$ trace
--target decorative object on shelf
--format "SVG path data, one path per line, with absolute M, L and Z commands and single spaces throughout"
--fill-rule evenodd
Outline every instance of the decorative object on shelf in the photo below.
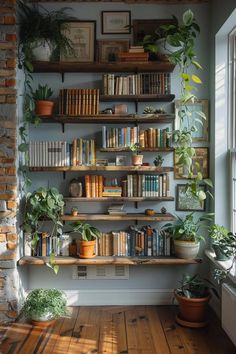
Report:
M 194 275 L 190 275 L 184 274 L 182 279 L 180 283 L 180 287 L 175 289 L 174 294 L 177 301 L 179 305 L 179 313 L 176 318 L 177 323 L 181 324 L 182 326 L 196 328 L 205 327 L 208 323 L 206 317 L 206 313 L 207 305 L 211 297 L 210 293 L 209 288 L 205 281 L 196 274 Z
M 197 147 L 193 149 L 195 151 L 193 156 L 192 157 L 192 179 L 197 178 L 199 172 L 201 171 L 202 178 L 207 179 L 209 176 L 209 158 L 208 156 L 209 152 L 207 147 Z M 179 155 L 178 155 L 175 150 L 174 159 L 174 178 L 177 179 L 188 179 L 190 178 L 189 173 L 186 166 L 181 164 L 180 161 L 181 161 Z
M 34 192 L 26 194 L 26 200 L 24 217 L 23 224 L 23 230 L 29 236 L 31 249 L 38 253 L 38 247 L 41 243 L 39 235 L 45 227 L 44 222 L 47 221 L 47 230 L 51 237 L 44 238 L 51 241 L 44 244 L 44 240 L 42 240 L 42 256 L 50 255 L 48 265 L 56 274 L 59 269 L 58 265 L 55 265 L 55 255 L 57 255 L 57 250 L 58 238 L 62 233 L 62 223 L 60 219 L 63 212 L 64 203 L 62 194 L 60 194 L 56 188 L 45 188 L 41 187 Z M 51 221 L 52 226 L 50 231 L 48 231 L 49 225 L 48 221 Z M 43 254 L 43 249 L 45 253 Z
M 77 221 L 71 224 L 72 229 L 73 227 L 73 232 L 76 232 L 80 234 L 81 238 L 79 242 L 79 257 L 82 258 L 92 258 L 96 256 L 95 252 L 95 248 L 96 240 L 97 239 L 101 236 L 101 232 L 96 228 L 87 223 L 84 223 L 80 221 Z
M 209 101 L 205 99 L 203 100 L 195 100 L 194 102 L 190 102 L 184 103 L 180 100 L 175 100 L 175 129 L 178 130 L 182 125 L 182 128 L 187 128 L 191 127 L 192 131 L 192 142 L 208 142 L 208 129 L 209 113 L 208 115 L 209 107 Z
M 143 162 L 143 155 L 139 154 L 140 148 L 140 147 L 139 143 L 135 143 L 135 144 L 130 145 L 130 150 L 133 152 L 132 157 L 132 164 L 136 166 L 141 166 Z
M 95 49 L 96 27 L 96 21 L 74 21 L 72 22 L 67 22 L 66 27 L 61 30 L 61 32 L 72 44 L 73 52 L 69 53 L 61 52 L 60 60 L 66 62 L 95 62 Z
M 49 98 L 53 95 L 53 91 L 52 90 L 47 84 L 45 85 L 41 85 L 39 84 L 37 89 L 34 91 L 32 91 L 32 96 L 35 102 L 35 114 L 39 116 L 51 116 L 53 112 L 54 102 L 49 100 Z
M 221 261 L 229 260 L 229 258 L 233 255 L 232 248 L 236 248 L 236 239 L 232 237 L 232 233 L 226 228 L 225 227 L 218 224 L 214 224 L 209 227 L 208 232 L 209 230 L 209 236 L 212 240 L 212 247 L 215 252 L 216 257 L 215 258 L 216 260 Z
M 99 51 L 99 56 L 98 61 L 102 63 L 112 62 L 116 62 L 118 60 L 118 56 L 119 52 L 127 51 L 129 48 L 129 40 L 125 39 L 122 39 L 118 40 L 100 40 L 98 41 Z
M 20 30 L 19 35 L 19 49 L 20 56 L 19 58 L 20 66 L 24 65 L 29 71 L 32 71 L 32 60 L 48 61 L 52 59 L 55 60 L 59 60 L 60 53 L 69 53 L 73 52 L 70 40 L 64 35 L 61 29 L 68 27 L 64 22 L 74 18 L 70 16 L 65 12 L 69 9 L 64 7 L 57 11 L 56 10 L 49 12 L 42 6 L 37 4 L 30 6 L 22 1 L 18 0 Z
M 161 208 L 161 213 L 164 214 L 168 213 L 167 212 L 167 209 L 164 207 Z
M 153 162 L 156 167 L 161 166 L 162 166 L 162 165 L 164 161 L 164 159 L 159 153 L 156 158 L 155 158 Z
M 71 243 L 69 245 L 69 256 L 72 257 L 76 257 L 77 255 L 77 244 L 76 239 L 72 239 Z
M 110 114 L 108 115 L 113 114 L 113 109 L 111 108 L 107 108 L 103 110 L 99 113 L 104 114 Z
M 212 220 L 212 214 L 206 214 L 196 219 L 193 212 L 188 214 L 181 218 L 181 217 L 177 216 L 177 220 L 173 223 L 168 223 L 163 226 L 163 229 L 168 231 L 173 239 L 174 243 L 175 253 L 177 257 L 187 259 L 195 259 L 199 251 L 200 245 L 200 241 L 205 241 L 204 237 L 199 233 L 200 229 L 208 228 L 203 222 Z
M 205 193 L 206 189 L 206 185 L 199 185 L 197 188 L 198 197 L 197 197 L 191 193 L 188 188 L 188 184 L 177 184 L 176 189 L 177 187 L 176 200 L 176 210 L 179 211 L 205 211 L 206 207 L 206 201 L 205 199 L 201 200 L 200 195 L 201 191 Z
M 150 106 L 146 106 L 143 111 L 144 114 L 166 114 L 166 111 L 163 109 L 162 108 L 156 109 L 154 107 Z
M 73 207 L 71 210 L 72 217 L 73 216 L 77 216 L 78 214 L 78 208 L 77 207 Z
M 125 166 L 126 164 L 126 156 L 117 155 L 116 158 L 116 166 Z
M 83 186 L 81 182 L 80 183 L 78 179 L 73 179 L 70 181 L 69 188 L 69 195 L 73 197 L 82 197 L 83 193 Z
M 107 166 L 108 164 L 108 159 L 96 159 L 96 166 Z
M 145 209 L 145 214 L 150 216 L 154 216 L 155 214 L 155 210 L 153 209 Z
M 117 104 L 115 105 L 114 106 L 114 114 L 127 114 L 128 112 L 128 106 L 125 104 Z
M 23 306 L 22 311 L 26 318 L 30 320 L 33 325 L 42 326 L 49 326 L 54 324 L 56 319 L 66 314 L 66 306 L 67 302 L 65 294 L 63 291 L 56 289 L 43 289 L 39 288 L 33 290 L 28 294 Z
M 102 11 L 101 15 L 102 33 L 103 34 L 127 34 L 131 33 L 131 12 L 129 11 Z

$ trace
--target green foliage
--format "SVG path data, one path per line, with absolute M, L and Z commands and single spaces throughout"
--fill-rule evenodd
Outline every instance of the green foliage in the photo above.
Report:
M 161 166 L 164 161 L 164 159 L 159 153 L 156 158 L 155 158 L 153 162 L 155 166 Z
M 32 96 L 34 100 L 47 100 L 52 96 L 53 92 L 51 88 L 46 84 L 47 85 L 41 85 L 39 84 L 37 89 L 33 92 L 32 91 Z
M 183 274 L 182 280 L 180 282 L 180 287 L 175 290 L 178 295 L 183 296 L 187 298 L 201 298 L 205 297 L 209 295 L 209 288 L 205 280 L 201 278 L 198 274 L 193 275 Z
M 182 218 L 178 216 L 177 215 L 177 220 L 173 223 L 168 223 L 163 226 L 163 229 L 166 229 L 170 234 L 170 235 L 173 239 L 187 241 L 191 241 L 198 242 L 202 240 L 205 240 L 203 236 L 199 234 L 199 230 L 202 228 L 207 228 L 207 226 L 202 222 L 205 221 L 210 221 L 212 217 L 212 214 L 207 214 L 198 218 L 194 218 L 194 214 L 193 212 L 189 214 L 187 214 Z
M 81 236 L 83 241 L 91 241 L 97 239 L 95 238 L 100 238 L 101 234 L 101 232 L 96 228 L 87 223 L 79 222 L 81 221 L 77 221 L 71 224 L 70 224 L 73 229 L 73 232 L 78 232 Z
M 61 291 L 56 289 L 43 289 L 34 289 L 29 293 L 23 306 L 22 311 L 27 318 L 31 318 L 33 314 L 34 315 L 41 316 L 48 312 L 52 314 L 53 318 L 57 318 L 61 316 L 66 314 L 66 298 L 65 293 Z
M 129 147 L 131 151 L 135 154 L 139 154 L 140 148 L 140 144 L 139 143 L 135 143 L 131 145 L 129 146 L 131 147 Z

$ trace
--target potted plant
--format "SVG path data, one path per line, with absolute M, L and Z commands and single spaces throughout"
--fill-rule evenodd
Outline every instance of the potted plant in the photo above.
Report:
M 132 159 L 132 164 L 135 166 L 141 166 L 143 162 L 143 155 L 142 155 L 139 153 L 140 149 L 140 145 L 139 143 L 135 143 L 130 146 L 130 150 L 133 152 Z
M 87 223 L 84 223 L 80 221 L 77 221 L 71 224 L 71 225 L 73 229 L 73 232 L 77 232 L 79 233 L 81 237 L 79 241 L 79 257 L 82 258 L 92 258 L 96 256 L 95 253 L 95 249 L 96 239 L 100 238 L 101 234 L 101 232 L 96 228 Z
M 53 111 L 54 102 L 49 100 L 53 93 L 52 89 L 46 84 L 47 85 L 41 85 L 39 84 L 37 89 L 34 91 L 32 91 L 32 96 L 35 102 L 35 114 L 38 116 L 51 116 Z
M 161 167 L 163 162 L 164 162 L 164 159 L 159 153 L 156 158 L 155 158 L 153 162 L 156 167 L 159 167 L 157 166 Z
M 200 245 L 200 240 L 205 240 L 203 236 L 199 234 L 200 227 L 201 228 L 207 227 L 202 222 L 211 218 L 211 214 L 204 215 L 198 218 L 194 218 L 194 212 L 187 214 L 182 218 L 177 215 L 177 220 L 173 223 L 167 223 L 162 228 L 167 230 L 174 241 L 174 245 L 175 253 L 178 258 L 189 259 L 195 259 L 199 251 Z
M 71 210 L 72 217 L 73 216 L 77 216 L 78 214 L 78 208 L 77 207 L 73 207 Z
M 50 262 L 46 264 L 53 269 L 56 274 L 59 268 L 58 265 L 54 265 L 54 259 L 57 245 L 58 237 L 62 235 L 62 223 L 60 219 L 64 206 L 63 195 L 60 194 L 56 188 L 45 188 L 41 187 L 35 191 L 31 193 L 27 193 L 25 207 L 23 225 L 23 229 L 29 241 L 30 245 L 34 252 L 36 252 L 39 241 L 39 234 L 45 231 L 45 222 L 51 221 L 51 228 L 49 232 L 49 226 L 48 222 L 46 231 L 50 234 L 51 242 L 47 253 L 50 253 L 49 261 Z
M 221 261 L 228 260 L 231 254 L 231 252 L 229 248 L 230 246 L 230 241 L 231 235 L 228 229 L 223 226 L 217 224 L 213 224 L 209 229 L 209 236 L 212 240 L 212 247 L 215 252 L 216 257 L 216 261 L 217 260 Z
M 176 321 L 180 324 L 187 327 L 203 327 L 207 325 L 206 316 L 206 308 L 211 296 L 210 294 L 209 287 L 206 282 L 198 274 L 190 275 L 184 274 L 182 279 L 180 282 L 180 287 L 174 290 L 174 294 L 177 301 L 179 305 L 179 313 L 176 318 Z
M 18 0 L 18 8 L 20 28 L 19 35 L 19 47 L 20 61 L 29 71 L 32 71 L 32 60 L 47 61 L 52 60 L 59 60 L 60 56 L 60 53 L 65 52 L 65 53 L 73 51 L 70 40 L 67 38 L 62 29 L 66 29 L 66 22 L 75 19 L 65 12 L 69 9 L 65 7 L 59 10 L 55 10 L 50 12 L 40 5 L 31 5 L 25 4 L 23 0 Z
M 35 289 L 30 292 L 27 297 L 25 301 L 23 306 L 22 311 L 26 318 L 27 318 L 31 321 L 33 325 L 46 326 L 52 325 L 56 319 L 66 314 L 66 303 L 67 303 L 65 294 L 61 290 L 55 289 L 46 289 L 38 288 L 40 289 Z

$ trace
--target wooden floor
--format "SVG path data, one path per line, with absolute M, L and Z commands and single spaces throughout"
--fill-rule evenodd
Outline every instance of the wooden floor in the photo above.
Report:
M 175 322 L 176 306 L 106 306 L 102 307 L 74 307 L 69 309 L 70 313 L 67 317 L 59 319 L 54 326 L 46 329 L 31 326 L 30 324 L 18 322 L 9 327 L 5 334 L 5 338 L 0 346 L 0 354 L 21 354 L 76 353 L 81 354 L 90 353 L 151 354 L 166 354 L 170 353 L 177 354 L 206 354 L 210 353 L 219 354 L 236 354 L 236 349 L 221 328 L 218 320 L 211 312 L 209 316 L 210 322 L 206 328 L 202 329 L 190 329 L 179 326 Z

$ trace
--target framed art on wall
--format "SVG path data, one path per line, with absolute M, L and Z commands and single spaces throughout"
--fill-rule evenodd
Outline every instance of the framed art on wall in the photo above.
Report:
M 129 11 L 102 11 L 102 17 L 101 21 L 102 25 L 102 34 L 127 34 L 131 33 L 131 12 Z
M 119 53 L 124 51 L 128 51 L 129 47 L 129 40 L 123 39 L 119 39 L 121 40 L 100 40 L 98 41 L 99 53 L 98 61 L 101 62 L 110 62 L 117 61 L 118 59 L 118 55 Z
M 185 127 L 189 129 L 193 126 L 195 126 L 197 130 L 194 132 L 192 132 L 192 136 L 193 142 L 208 142 L 208 127 L 209 115 L 208 108 L 209 104 L 208 100 L 203 100 L 199 100 L 193 103 L 190 102 L 183 105 L 180 100 L 175 100 L 175 129 L 182 129 Z M 202 113 L 204 114 L 205 118 L 202 117 Z
M 67 54 L 61 52 L 60 60 L 67 62 L 93 62 L 95 59 L 95 45 L 96 25 L 96 21 L 77 21 L 79 22 L 73 21 L 75 22 L 67 22 L 66 29 L 62 31 L 70 40 L 72 44 L 73 49 L 73 53 Z
M 159 28 L 161 25 L 172 24 L 176 22 L 172 19 L 140 19 L 136 19 L 132 21 L 133 25 L 133 44 L 136 45 L 141 45 L 143 41 L 144 36 L 153 34 L 155 30 Z
M 194 178 L 197 176 L 197 172 L 200 170 L 203 176 L 203 178 L 208 178 L 209 176 L 209 165 L 208 152 L 208 148 L 206 147 L 195 147 L 195 156 L 192 158 L 193 162 L 193 174 L 192 178 Z M 177 179 L 189 179 L 187 170 L 182 166 L 178 166 L 178 156 L 175 152 L 174 155 L 174 178 Z
M 191 193 L 191 191 L 186 190 L 187 184 L 177 184 L 176 189 L 177 187 L 176 194 L 176 210 L 179 211 L 205 211 L 206 204 L 205 206 L 205 200 L 201 201 Z M 203 191 L 205 192 L 206 190 L 206 186 L 201 184 L 198 188 Z

